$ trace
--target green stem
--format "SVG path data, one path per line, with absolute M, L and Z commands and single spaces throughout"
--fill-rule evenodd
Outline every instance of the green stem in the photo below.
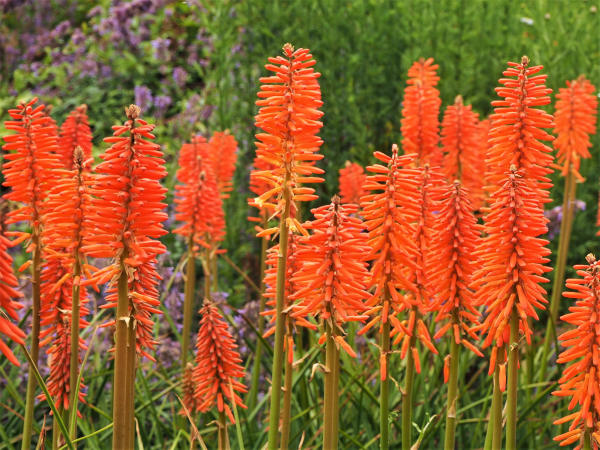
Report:
M 253 411 L 257 402 L 259 380 L 263 348 L 263 344 L 261 339 L 257 338 L 251 384 L 248 396 L 248 405 L 249 411 Z M 258 327 L 257 327 L 259 336 L 263 336 L 265 319 L 261 313 L 265 310 L 264 283 L 264 275 L 266 268 L 266 254 L 268 247 L 268 240 L 265 238 L 261 238 L 260 276 L 260 294 L 258 320 Z
M 445 441 L 444 448 L 446 450 L 453 450 L 455 447 L 455 434 L 457 419 L 457 399 L 458 383 L 459 361 L 459 354 L 460 348 L 453 335 L 451 339 L 450 364 L 450 374 L 448 388 L 448 403 L 446 419 Z
M 62 432 L 61 432 L 59 423 L 55 416 L 53 416 L 52 442 L 52 448 L 53 450 L 57 450 L 59 447 L 59 441 L 61 435 L 62 437 Z M 59 406 L 57 409 L 58 409 L 59 413 L 64 420 L 65 415 L 62 407 Z
M 500 369 L 499 364 L 497 361 L 493 376 L 493 386 L 492 409 L 490 418 L 491 434 L 491 444 L 490 448 L 494 450 L 500 450 L 502 443 L 502 393 L 500 387 Z M 499 353 L 504 350 L 498 349 Z M 487 445 L 485 450 L 488 450 Z M 486 443 L 488 440 L 486 437 Z
M 293 371 L 292 364 L 286 356 L 285 363 L 284 391 L 283 403 L 281 431 L 281 443 L 280 447 L 283 449 L 288 449 L 291 420 L 291 406 Z M 291 328 L 288 324 L 288 333 L 291 333 Z M 286 338 L 288 336 L 286 332 Z
M 592 437 L 590 429 L 586 427 L 584 434 L 583 443 L 583 450 L 592 450 L 592 446 L 591 441 L 592 443 Z
M 113 404 L 113 448 L 133 448 L 133 440 L 132 442 L 134 424 L 132 404 L 132 400 L 127 396 L 133 396 L 133 391 L 129 377 L 132 369 L 128 366 L 131 360 L 131 352 L 135 353 L 135 341 L 130 341 L 131 335 L 135 336 L 133 320 L 130 314 L 128 287 L 128 277 L 124 266 L 121 260 L 121 272 L 118 282 L 118 297 L 116 319 L 114 376 L 113 391 L 114 395 Z
M 211 287 L 211 269 L 210 254 L 210 250 L 206 249 L 204 253 L 205 255 L 203 263 L 204 279 L 204 299 L 210 299 Z
M 184 311 L 182 337 L 182 366 L 184 372 L 185 370 L 188 356 L 192 321 L 195 291 L 195 283 L 196 279 L 195 268 L 195 256 L 193 250 L 193 236 L 190 236 L 188 242 L 188 251 L 186 271 L 186 276 L 184 292 Z
M 41 252 L 39 230 L 34 229 L 32 235 L 33 252 L 32 277 L 32 304 L 33 302 L 32 312 L 31 357 L 36 367 L 38 363 L 39 349 L 40 315 L 40 288 Z M 26 407 L 24 419 L 22 450 L 27 450 L 30 448 L 33 422 L 33 417 L 35 402 L 35 394 L 37 382 L 35 376 L 35 367 L 30 364 L 28 375 L 26 398 Z
M 340 354 L 339 350 L 336 345 L 335 350 L 334 368 L 333 385 L 333 423 L 332 427 L 333 443 L 333 449 L 337 450 L 338 446 L 339 426 L 339 395 L 338 391 L 339 387 L 340 365 Z
M 271 395 L 269 423 L 268 450 L 275 450 L 278 445 L 278 427 L 280 412 L 281 384 L 284 352 L 283 351 L 283 340 L 285 331 L 283 312 L 285 289 L 287 261 L 288 235 L 289 231 L 287 223 L 290 213 L 290 175 L 288 170 L 283 183 L 284 189 L 283 202 L 285 206 L 280 220 L 278 264 L 277 270 L 276 293 L 276 314 L 275 337 L 273 361 Z
M 227 433 L 227 424 L 226 417 L 224 411 L 219 412 L 218 427 L 218 450 L 229 450 L 229 443 Z
M 326 347 L 325 378 L 324 388 L 323 445 L 323 450 L 333 450 L 337 449 L 337 437 L 335 434 L 335 398 L 337 395 L 337 386 L 335 385 L 336 359 L 339 364 L 339 357 L 330 324 L 326 323 L 326 332 L 327 336 Z
M 571 168 L 566 175 L 565 184 L 565 189 L 563 201 L 563 217 L 561 223 L 558 249 L 549 312 L 550 316 L 547 325 L 542 356 L 539 382 L 545 381 L 546 374 L 551 343 L 554 341 L 555 333 L 555 326 L 558 314 L 563 286 L 572 224 L 574 213 L 574 205 L 576 189 L 575 177 Z
M 75 258 L 73 276 L 74 280 L 72 288 L 72 299 L 70 349 L 70 365 L 69 388 L 70 395 L 69 406 L 69 410 L 77 409 L 78 401 L 77 395 L 78 391 L 79 367 L 79 341 L 80 305 L 80 289 L 79 280 L 81 273 L 81 264 L 78 254 Z M 69 423 L 69 432 L 71 441 L 77 439 L 77 414 L 71 414 L 72 419 Z
M 380 337 L 380 350 L 385 361 L 386 373 L 385 379 L 380 380 L 380 449 L 385 450 L 389 449 L 389 362 L 390 340 L 390 324 L 388 319 L 383 325 Z M 384 301 L 387 301 L 387 295 Z
M 212 287 L 211 292 L 218 292 L 218 269 L 217 271 L 218 265 L 218 254 L 216 253 L 217 247 L 216 245 L 215 247 L 211 248 L 211 259 L 210 257 L 211 266 L 210 264 L 211 270 L 210 272 L 211 274 Z
M 516 450 L 517 409 L 517 395 L 518 379 L 517 377 L 519 345 L 519 326 L 518 317 L 515 311 L 513 311 L 510 320 L 510 341 L 508 365 L 507 398 L 506 450 Z
M 406 362 L 405 385 L 402 402 L 402 450 L 411 450 L 412 412 L 412 396 L 414 376 L 415 371 L 412 350 L 416 343 L 416 337 L 414 332 L 410 339 L 409 347 Z M 413 306 L 416 315 L 416 307 Z

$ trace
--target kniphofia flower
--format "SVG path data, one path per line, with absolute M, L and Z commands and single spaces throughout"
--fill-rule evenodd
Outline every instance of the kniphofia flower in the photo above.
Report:
M 238 393 L 245 393 L 248 389 L 237 379 L 245 376 L 244 368 L 240 365 L 242 361 L 237 350 L 237 345 L 229 331 L 226 323 L 215 305 L 206 299 L 204 305 L 200 311 L 201 319 L 196 343 L 197 353 L 193 376 L 195 387 L 195 396 L 198 410 L 205 413 L 216 404 L 218 411 L 225 412 L 231 423 L 235 423 L 230 405 L 246 408 Z
M 21 365 L 3 339 L 3 335 L 17 344 L 24 345 L 25 333 L 15 324 L 11 320 L 18 320 L 17 310 L 23 306 L 15 300 L 23 296 L 16 288 L 18 283 L 13 271 L 12 264 L 12 259 L 7 250 L 12 244 L 0 233 L 0 350 L 9 361 L 17 366 Z
M 485 158 L 485 154 L 481 154 L 481 131 L 479 127 L 478 114 L 472 110 L 471 105 L 465 105 L 461 96 L 457 96 L 453 105 L 448 106 L 445 111 L 442 123 L 441 142 L 444 155 L 444 172 L 447 180 L 451 183 L 458 179 L 465 188 L 469 191 L 472 198 L 480 198 L 483 185 L 482 180 L 481 163 Z
M 60 130 L 59 145 L 59 152 L 64 166 L 68 169 L 73 169 L 73 155 L 76 148 L 80 147 L 84 156 L 84 161 L 89 160 L 92 156 L 92 135 L 87 115 L 87 105 L 83 104 L 74 109 L 65 120 Z
M 364 169 L 359 164 L 346 161 L 345 167 L 339 170 L 339 188 L 341 200 L 341 203 L 345 204 L 352 203 L 358 205 L 362 196 L 366 193 L 364 187 L 368 176 L 364 173 Z
M 457 344 L 465 346 L 479 356 L 484 356 L 469 339 L 475 341 L 479 339 L 473 328 L 478 326 L 480 313 L 477 309 L 475 292 L 470 288 L 473 280 L 473 274 L 477 267 L 477 262 L 474 257 L 477 247 L 480 228 L 475 217 L 468 190 L 462 186 L 458 180 L 451 184 L 438 187 L 432 194 L 432 199 L 438 211 L 432 238 L 436 242 L 430 247 L 435 250 L 427 256 L 430 262 L 428 275 L 432 281 L 433 300 L 431 310 L 437 312 L 435 321 L 442 325 L 433 337 L 438 340 L 451 329 L 452 337 Z M 447 381 L 447 365 L 444 377 Z
M 320 88 L 317 79 L 320 75 L 311 67 L 316 63 L 308 49 L 294 49 L 290 43 L 283 46 L 284 55 L 269 59 L 270 64 L 264 65 L 267 70 L 274 72 L 272 76 L 261 78 L 261 89 L 258 95 L 261 99 L 256 102 L 260 109 L 255 121 L 257 126 L 265 132 L 256 134 L 257 158 L 273 166 L 264 170 L 254 171 L 253 177 L 266 183 L 270 188 L 256 198 L 254 203 L 261 209 L 265 204 L 278 216 L 285 212 L 285 207 L 289 208 L 288 226 L 292 230 L 304 230 L 295 217 L 296 202 L 315 200 L 314 189 L 301 185 L 323 181 L 323 178 L 313 176 L 324 172 L 313 164 L 324 156 L 316 153 L 323 142 L 317 135 L 323 123 L 319 121 L 323 113 L 317 109 L 322 105 Z M 279 228 L 270 228 L 258 234 L 262 236 L 276 233 Z
M 339 197 L 334 196 L 331 203 L 312 210 L 315 219 L 305 226 L 313 232 L 310 236 L 302 237 L 300 249 L 295 253 L 300 262 L 300 268 L 291 279 L 295 282 L 301 284 L 301 288 L 293 294 L 293 298 L 302 299 L 291 315 L 295 317 L 312 316 L 327 324 L 337 345 L 345 350 L 350 356 L 357 356 L 350 346 L 344 339 L 343 324 L 350 321 L 363 321 L 369 317 L 362 313 L 367 309 L 363 301 L 370 295 L 365 291 L 369 275 L 366 266 L 366 261 L 369 255 L 368 238 L 361 219 L 356 216 L 358 205 L 354 204 L 341 205 Z M 328 335 L 322 333 L 319 343 L 323 343 Z
M 191 417 L 197 409 L 197 401 L 194 395 L 195 388 L 193 375 L 194 367 L 192 363 L 188 362 L 184 370 L 182 391 L 183 395 L 181 400 L 182 400 L 183 405 Z M 180 415 L 186 415 L 186 411 L 182 408 L 179 412 Z
M 547 266 L 549 251 L 546 247 L 548 241 L 539 237 L 547 233 L 546 221 L 541 207 L 539 190 L 535 184 L 527 180 L 525 170 L 518 170 L 513 166 L 505 176 L 505 180 L 499 189 L 490 196 L 491 206 L 485 217 L 484 232 L 486 236 L 482 241 L 476 254 L 481 268 L 475 273 L 473 287 L 478 289 L 477 295 L 480 303 L 486 306 L 486 317 L 479 328 L 485 333 L 483 347 L 493 346 L 490 362 L 490 375 L 494 370 L 499 353 L 510 341 L 510 317 L 514 310 L 518 317 L 519 329 L 530 344 L 532 332 L 527 320 L 529 318 L 538 319 L 536 308 L 544 309 L 546 290 L 539 285 L 548 281 L 543 275 L 552 269 Z
M 403 138 L 402 145 L 405 153 L 416 153 L 419 165 L 428 162 L 439 166 L 441 162 L 441 153 L 438 146 L 439 136 L 439 110 L 441 103 L 438 90 L 436 86 L 439 80 L 437 73 L 438 65 L 434 63 L 432 58 L 425 59 L 421 58 L 409 68 L 408 77 L 403 103 L 401 126 L 401 131 Z
M 166 189 L 158 183 L 166 174 L 162 152 L 157 144 L 150 142 L 155 138 L 151 133 L 154 126 L 139 118 L 139 107 L 132 105 L 126 110 L 128 120 L 121 126 L 113 126 L 114 135 L 105 139 L 111 146 L 100 158 L 104 160 L 95 168 L 98 176 L 91 193 L 96 195 L 93 205 L 94 214 L 88 217 L 90 242 L 81 249 L 87 254 L 95 257 L 112 258 L 112 263 L 94 274 L 94 281 L 99 284 L 109 282 L 106 309 L 117 306 L 117 281 L 123 269 L 127 273 L 130 317 L 136 321 L 136 349 L 138 353 L 153 359 L 148 352 L 154 345 L 151 314 L 161 312 L 156 308 L 159 304 L 157 288 L 158 276 L 155 265 L 156 256 L 164 252 L 166 248 L 156 239 L 165 234 L 162 223 L 167 217 L 163 210 Z M 115 324 L 114 319 L 107 326 Z
M 562 446 L 577 444 L 576 449 L 582 449 L 586 431 L 591 434 L 592 449 L 600 449 L 600 289 L 600 265 L 593 254 L 588 254 L 586 258 L 588 264 L 573 266 L 580 278 L 567 279 L 566 286 L 569 290 L 562 295 L 576 300 L 575 306 L 569 306 L 569 313 L 561 316 L 561 320 L 576 327 L 558 336 L 562 346 L 567 348 L 558 356 L 557 363 L 570 365 L 565 368 L 559 381 L 560 387 L 552 394 L 561 397 L 570 397 L 568 409 L 577 411 L 555 421 L 554 424 L 561 424 L 571 422 L 568 431 L 554 438 Z
M 237 142 L 233 136 L 227 131 L 223 132 L 215 132 L 209 140 L 209 159 L 213 169 L 217 183 L 218 191 L 223 198 L 229 198 L 229 192 L 233 189 L 232 180 L 235 170 L 237 155 Z

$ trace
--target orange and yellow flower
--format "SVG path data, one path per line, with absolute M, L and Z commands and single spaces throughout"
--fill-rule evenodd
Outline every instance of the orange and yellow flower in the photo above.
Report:
M 237 158 L 237 142 L 233 136 L 227 131 L 223 132 L 215 132 L 209 140 L 209 159 L 215 175 L 219 192 L 222 198 L 229 198 L 229 192 L 233 189 L 232 181 L 235 170 Z
M 358 205 L 362 196 L 366 193 L 364 187 L 368 176 L 364 173 L 363 167 L 356 163 L 352 163 L 346 160 L 345 167 L 339 170 L 339 188 L 341 200 L 343 204 L 353 203 Z
M 11 320 L 18 320 L 18 316 L 16 311 L 23 306 L 14 299 L 22 297 L 22 294 L 16 290 L 18 283 L 13 271 L 12 264 L 12 259 L 7 250 L 11 246 L 10 242 L 0 233 L 0 334 L 20 345 L 24 345 L 25 333 L 16 325 Z M 19 367 L 20 364 L 7 344 L 0 337 L 0 350 L 9 361 Z
M 73 110 L 65 120 L 60 130 L 59 143 L 59 152 L 64 166 L 68 169 L 73 169 L 73 155 L 77 147 L 80 147 L 83 152 L 84 158 L 84 162 L 92 158 L 92 135 L 87 115 L 87 105 L 83 104 Z

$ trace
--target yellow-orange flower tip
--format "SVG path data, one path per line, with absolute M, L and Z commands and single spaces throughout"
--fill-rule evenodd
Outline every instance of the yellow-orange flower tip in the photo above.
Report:
M 129 106 L 125 108 L 125 112 L 126 116 L 129 120 L 134 120 L 138 118 L 141 112 L 141 108 L 138 106 L 134 104 L 130 104 Z

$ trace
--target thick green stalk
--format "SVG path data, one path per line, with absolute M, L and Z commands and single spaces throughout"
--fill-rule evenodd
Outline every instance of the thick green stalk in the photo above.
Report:
M 555 338 L 555 326 L 557 318 L 564 281 L 572 223 L 574 215 L 574 207 L 576 188 L 575 177 L 570 167 L 565 180 L 565 188 L 563 202 L 563 215 L 561 223 L 558 249 L 553 282 L 552 293 L 549 310 L 550 317 L 547 323 L 546 331 L 542 356 L 539 382 L 545 381 L 549 355 L 550 351 L 550 347 Z
M 32 312 L 31 357 L 37 366 L 38 362 L 39 348 L 40 316 L 40 283 L 41 261 L 41 252 L 39 230 L 34 229 L 32 235 L 33 252 L 32 277 L 32 301 L 33 305 Z M 28 450 L 30 447 L 33 422 L 33 415 L 35 403 L 35 394 L 37 382 L 34 367 L 29 366 L 26 396 L 26 407 L 24 419 L 22 450 Z
M 500 368 L 497 362 L 493 376 L 493 387 L 492 410 L 492 415 L 490 419 L 492 423 L 492 444 L 491 446 L 492 450 L 500 450 L 502 445 L 502 393 L 500 387 Z
M 227 424 L 226 417 L 224 411 L 219 412 L 218 427 L 218 450 L 229 450 L 230 447 L 229 444 L 227 432 Z
M 73 408 L 77 408 L 78 400 L 76 394 L 78 390 L 77 382 L 79 377 L 79 341 L 80 305 L 80 289 L 79 280 L 81 273 L 81 265 L 79 255 L 76 255 L 74 265 L 72 295 L 70 350 L 70 366 L 69 387 L 70 391 L 69 406 L 69 411 Z M 68 423 L 69 429 L 70 439 L 74 441 L 77 437 L 77 414 L 69 415 L 73 419 Z
M 518 365 L 518 361 L 519 347 L 518 343 L 519 337 L 519 326 L 518 317 L 515 311 L 513 311 L 510 320 L 510 342 L 508 360 L 507 400 L 506 444 L 506 450 L 516 450 L 517 409 Z
M 288 449 L 291 420 L 291 406 L 293 371 L 292 361 L 291 363 L 287 357 L 285 359 L 285 371 L 283 395 L 283 403 L 281 427 L 281 443 L 280 447 L 283 449 Z M 291 327 L 288 323 L 286 337 L 287 340 L 288 333 L 291 333 Z
M 286 171 L 286 175 L 283 183 L 284 191 L 283 201 L 285 206 L 280 221 L 278 263 L 276 289 L 276 314 L 275 337 L 272 373 L 271 402 L 270 401 L 269 422 L 268 449 L 275 450 L 278 445 L 278 428 L 280 412 L 281 384 L 284 352 L 283 351 L 283 341 L 285 330 L 283 312 L 285 289 L 287 262 L 288 235 L 289 231 L 287 223 L 290 213 L 290 176 L 289 171 Z
M 216 245 L 214 248 L 211 248 L 210 260 L 211 264 L 210 263 L 211 270 L 210 268 L 212 286 L 211 289 L 212 292 L 218 292 L 218 254 L 216 253 L 217 247 Z
M 335 378 L 335 360 L 337 356 L 336 346 L 331 329 L 330 324 L 326 324 L 326 333 L 327 337 L 326 344 L 326 352 L 324 394 L 323 433 L 323 450 L 331 450 L 337 447 L 337 439 L 334 435 L 334 396 L 338 395 L 334 384 Z
M 414 332 L 410 339 L 408 354 L 406 360 L 405 387 L 403 394 L 402 405 L 402 450 L 411 450 L 412 412 L 412 394 L 415 368 L 414 367 L 414 361 L 412 352 L 412 348 L 416 345 L 416 337 Z M 415 314 L 418 314 L 414 305 Z
M 190 236 L 188 242 L 188 251 L 186 271 L 186 276 L 184 292 L 184 311 L 182 337 L 182 367 L 185 372 L 189 350 L 190 337 L 191 331 L 192 317 L 194 314 L 193 306 L 194 308 L 195 284 L 196 279 L 195 268 L 195 256 L 193 250 L 193 236 Z
M 459 361 L 459 354 L 460 348 L 453 335 L 451 339 L 450 364 L 450 373 L 448 387 L 448 402 L 446 420 L 445 440 L 444 449 L 447 450 L 453 450 L 455 447 L 455 434 L 457 419 L 457 399 L 458 383 Z
M 340 364 L 340 354 L 339 350 L 336 345 L 335 350 L 334 366 L 333 387 L 333 423 L 332 427 L 333 443 L 333 449 L 337 450 L 338 446 L 339 426 L 339 391 L 338 393 L 339 386 Z
M 389 362 L 390 340 L 390 324 L 388 319 L 383 325 L 380 337 L 380 350 L 385 361 L 386 373 L 385 379 L 380 381 L 380 450 L 387 450 L 389 447 Z M 387 301 L 387 294 L 384 300 L 384 302 Z
M 586 427 L 584 434 L 583 443 L 583 450 L 592 450 L 591 439 L 592 441 L 592 434 L 589 428 Z
M 253 410 L 257 402 L 259 378 L 260 377 L 261 361 L 263 349 L 262 339 L 257 338 L 255 352 L 254 363 L 250 388 L 248 395 L 248 407 L 249 411 Z M 264 325 L 265 319 L 261 313 L 265 310 L 264 283 L 264 275 L 266 268 L 266 254 L 268 247 L 268 240 L 265 238 L 261 238 L 260 276 L 260 294 L 258 320 L 258 335 L 262 336 L 264 332 Z M 263 228 L 266 228 L 266 220 L 263 223 Z
M 127 379 L 131 373 L 131 369 L 128 365 L 131 360 L 131 352 L 135 353 L 135 341 L 130 342 L 130 336 L 135 336 L 134 325 L 129 309 L 128 279 L 125 268 L 121 261 L 121 274 L 118 281 L 118 297 L 116 319 L 114 376 L 113 391 L 113 448 L 123 448 L 128 449 L 133 448 L 133 434 L 134 422 L 132 406 L 133 401 L 127 396 L 133 396 L 134 391 L 131 386 L 132 380 Z

